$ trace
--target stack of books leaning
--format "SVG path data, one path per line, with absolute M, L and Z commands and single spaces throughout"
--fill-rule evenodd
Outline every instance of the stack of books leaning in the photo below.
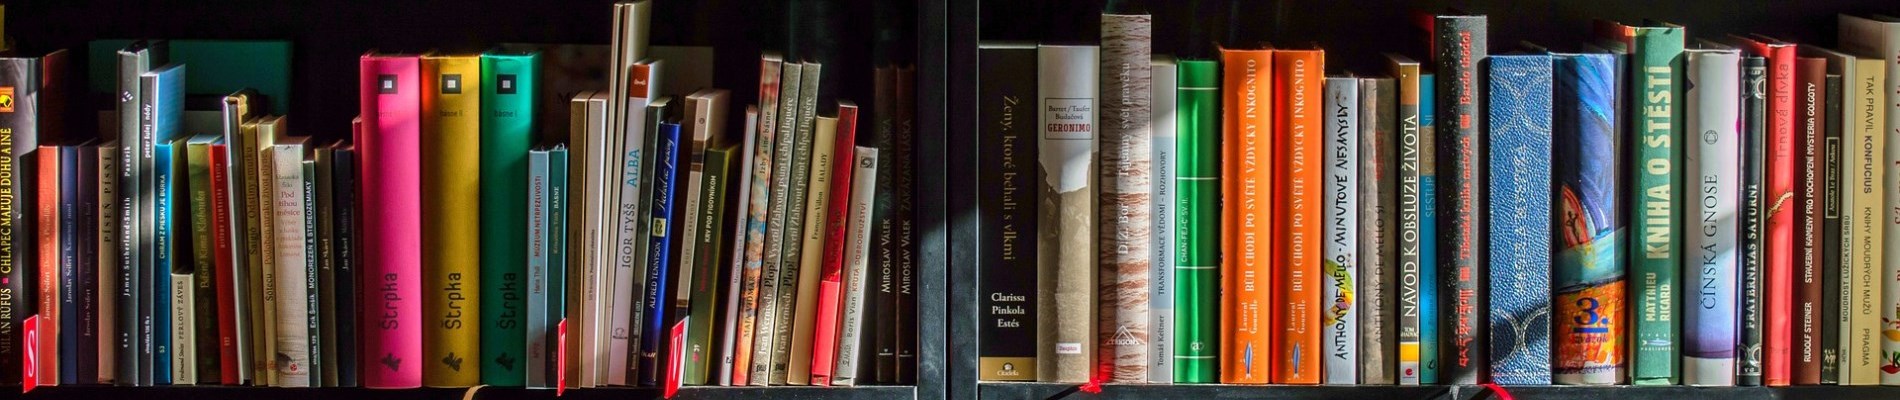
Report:
M 1484 16 L 1451 14 L 1422 18 L 1432 49 L 1425 58 L 1389 53 L 1376 65 L 1331 66 L 1325 49 L 1226 46 L 1213 58 L 1182 58 L 1153 54 L 1149 14 L 1102 13 L 1099 44 L 983 42 L 979 49 L 977 172 L 979 176 L 979 379 L 994 381 L 1372 385 L 1473 384 L 1900 385 L 1900 200 L 1900 76 L 1900 18 L 1839 16 L 1839 49 L 1797 44 L 1757 35 L 1693 39 L 1682 25 L 1597 22 L 1594 41 L 1571 50 L 1490 45 Z
M 292 135 L 286 116 L 269 114 L 275 94 L 246 89 L 197 103 L 185 60 L 168 40 L 135 41 L 116 50 L 115 107 L 100 114 L 103 139 L 67 132 L 67 52 L 0 58 L 0 226 L 0 282 L 4 282 L 0 383 L 34 387 L 78 384 L 397 388 L 487 386 L 574 388 L 615 386 L 907 384 L 915 380 L 914 230 L 910 202 L 914 68 L 894 63 L 874 67 L 874 104 L 818 104 L 821 63 L 767 53 L 760 59 L 759 105 L 739 106 L 730 90 L 711 87 L 711 49 L 648 47 L 651 1 L 616 3 L 611 47 L 605 90 L 587 90 L 548 104 L 561 79 L 544 74 L 544 55 L 532 49 L 459 54 L 368 52 L 359 61 L 360 112 L 349 135 Z

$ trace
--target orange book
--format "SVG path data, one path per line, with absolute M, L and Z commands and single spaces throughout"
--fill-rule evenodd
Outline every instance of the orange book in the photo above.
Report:
M 39 252 L 39 307 L 36 312 L 39 318 L 37 324 L 37 364 L 25 366 L 31 368 L 37 366 L 38 381 L 41 386 L 54 386 L 59 384 L 59 374 L 58 339 L 61 334 L 59 320 L 61 316 L 59 296 L 60 292 L 62 251 L 60 239 L 61 165 L 60 150 L 57 146 L 41 145 L 34 154 L 38 161 L 38 184 L 37 224 Z
M 1321 301 L 1322 226 L 1324 150 L 1322 144 L 1322 85 L 1324 78 L 1324 54 L 1322 50 L 1277 50 L 1274 55 L 1272 175 L 1273 187 L 1273 246 L 1275 285 L 1271 286 L 1270 304 L 1277 307 L 1270 329 L 1278 335 L 1272 358 L 1275 366 L 1274 384 L 1319 384 L 1321 377 Z
M 1245 50 L 1221 49 L 1223 76 L 1222 207 L 1222 285 L 1220 309 L 1221 382 L 1232 384 L 1263 384 L 1271 382 L 1272 370 L 1268 364 L 1272 334 L 1267 321 L 1273 320 L 1274 308 L 1270 307 L 1269 290 L 1274 283 L 1270 244 L 1273 238 L 1271 205 L 1275 196 L 1271 172 L 1275 159 L 1272 152 L 1272 50 Z

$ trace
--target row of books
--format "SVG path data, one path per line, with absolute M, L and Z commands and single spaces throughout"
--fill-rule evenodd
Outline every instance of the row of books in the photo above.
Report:
M 1481 14 L 1427 17 L 1433 51 L 1423 62 L 1394 52 L 1372 67 L 1331 65 L 1320 48 L 1223 48 L 1215 60 L 1151 54 L 1152 18 L 1142 13 L 1103 13 L 1099 45 L 992 42 L 979 45 L 978 181 L 980 308 L 979 371 L 981 380 L 1126 383 L 1377 384 L 1900 385 L 1900 253 L 1892 251 L 1900 237 L 1900 172 L 1892 171 L 1900 151 L 1900 18 L 1840 16 L 1839 50 L 1754 35 L 1695 40 L 1679 25 L 1596 23 L 1596 40 L 1576 52 L 1527 47 L 1493 55 Z
M 360 112 L 351 135 L 330 140 L 289 133 L 287 117 L 270 115 L 267 97 L 251 89 L 223 96 L 212 127 L 194 126 L 184 90 L 187 65 L 167 60 L 169 41 L 136 41 L 118 52 L 119 101 L 111 141 L 49 134 L 62 126 L 64 99 L 36 95 L 62 93 L 65 53 L 0 59 L 0 160 L 13 179 L 0 179 L 3 229 L 6 318 L 0 380 L 33 387 L 64 384 L 173 385 L 215 384 L 296 387 L 518 386 L 552 388 L 609 386 L 906 384 L 915 380 L 914 228 L 910 225 L 912 66 L 875 67 L 875 104 L 818 106 L 819 62 L 788 61 L 774 52 L 761 57 L 760 105 L 737 109 L 731 92 L 704 84 L 682 92 L 667 80 L 698 81 L 705 66 L 657 57 L 647 44 L 652 4 L 644 0 L 615 4 L 610 89 L 575 93 L 562 116 L 547 112 L 541 53 L 500 50 L 473 55 L 367 53 L 360 61 Z M 536 138 L 537 119 L 566 120 L 562 137 Z

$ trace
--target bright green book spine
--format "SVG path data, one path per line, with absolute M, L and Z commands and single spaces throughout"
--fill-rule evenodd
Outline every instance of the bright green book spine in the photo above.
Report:
M 480 222 L 481 294 L 481 360 L 482 383 L 495 386 L 523 386 L 527 371 L 539 369 L 527 365 L 525 330 L 527 237 L 523 226 L 527 226 L 528 159 L 534 128 L 534 96 L 539 53 L 491 53 L 482 55 L 482 91 L 480 133 L 481 218 Z
M 1683 252 L 1677 239 L 1682 237 L 1683 181 L 1681 170 L 1685 140 L 1682 109 L 1674 101 L 1683 97 L 1681 73 L 1684 63 L 1685 32 L 1680 27 L 1635 27 L 1629 61 L 1632 85 L 1628 85 L 1630 134 L 1635 136 L 1634 162 L 1630 163 L 1634 194 L 1641 200 L 1628 202 L 1631 223 L 1639 243 L 1631 248 L 1631 262 L 1637 297 L 1634 331 L 1633 383 L 1641 385 L 1675 385 L 1679 380 L 1678 366 L 1681 338 L 1677 319 L 1681 304 L 1678 282 Z
M 1220 268 L 1220 163 L 1221 111 L 1219 64 L 1210 60 L 1183 60 L 1178 63 L 1177 158 L 1177 244 L 1175 305 L 1176 309 L 1174 378 L 1178 383 L 1218 383 Z

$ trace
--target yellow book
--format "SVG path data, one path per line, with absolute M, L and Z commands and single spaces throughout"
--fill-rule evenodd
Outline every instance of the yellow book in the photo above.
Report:
M 279 386 L 281 382 L 277 373 L 277 339 L 276 259 L 275 223 L 273 203 L 274 195 L 274 165 L 268 162 L 269 153 L 277 140 L 286 130 L 287 120 L 279 115 L 261 118 L 257 123 L 255 146 L 247 151 L 247 157 L 255 161 L 250 166 L 251 179 L 258 184 L 256 210 L 260 223 L 258 231 L 260 244 L 254 254 L 261 254 L 259 266 L 253 275 L 260 278 L 261 310 L 262 318 L 254 323 L 261 326 L 263 332 L 254 343 L 261 350 L 262 371 L 257 371 L 254 378 L 256 386 Z
M 823 256 L 830 196 L 830 178 L 834 156 L 834 147 L 838 118 L 821 116 L 816 118 L 811 150 L 810 175 L 806 205 L 803 245 L 797 276 L 797 289 L 787 382 L 794 385 L 804 385 L 810 382 L 810 371 L 818 290 Z
M 466 387 L 480 384 L 479 321 L 479 172 L 481 60 L 479 56 L 432 56 L 422 57 L 422 131 L 421 135 L 422 208 L 422 269 L 424 278 L 423 385 L 439 387 Z

